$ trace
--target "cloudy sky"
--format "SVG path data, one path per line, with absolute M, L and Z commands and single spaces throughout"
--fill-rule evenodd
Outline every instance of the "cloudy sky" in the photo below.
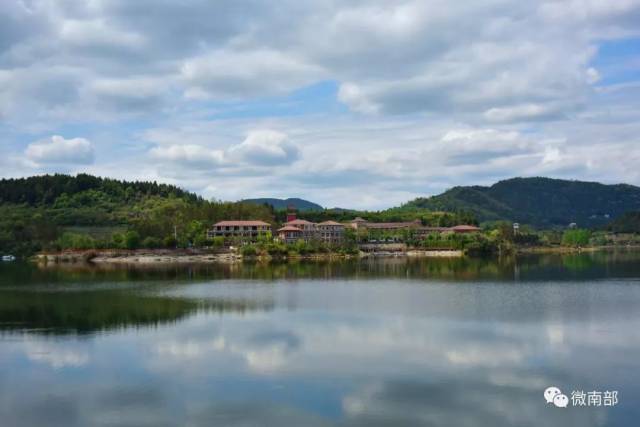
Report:
M 542 176 L 640 184 L 640 0 L 455 1 L 437 0 L 406 1 L 260 0 L 1 0 L 0 5 L 0 176 L 12 177 L 54 172 L 83 172 L 119 178 L 153 180 L 177 184 L 209 198 L 232 200 L 248 197 L 304 197 L 328 207 L 385 208 L 418 196 L 435 194 L 454 185 L 487 184 L 512 176 Z

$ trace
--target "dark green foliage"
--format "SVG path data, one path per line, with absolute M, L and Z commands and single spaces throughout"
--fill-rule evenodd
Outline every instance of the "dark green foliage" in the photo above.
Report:
M 323 207 L 315 203 L 303 199 L 295 198 L 282 199 L 274 198 L 257 198 L 253 199 L 244 199 L 242 203 L 246 203 L 262 205 L 268 205 L 277 210 L 286 210 L 290 205 L 300 211 L 319 211 L 324 209 Z
M 126 249 L 136 249 L 140 247 L 140 236 L 136 231 L 130 230 L 125 234 L 124 241 Z
M 0 253 L 27 256 L 41 250 L 112 248 L 124 249 L 150 245 L 171 247 L 209 246 L 204 234 L 207 227 L 221 219 L 257 219 L 273 221 L 272 211 L 268 207 L 242 203 L 211 202 L 173 186 L 148 182 L 126 182 L 80 174 L 76 177 L 65 175 L 47 175 L 29 178 L 0 180 Z M 112 230 L 106 235 L 96 236 L 93 230 Z M 67 230 L 72 230 L 70 235 L 65 236 Z M 173 238 L 175 232 L 177 240 Z
M 142 242 L 142 247 L 150 249 L 162 248 L 163 244 L 162 240 L 156 237 L 147 236 Z
M 610 223 L 607 227 L 608 230 L 617 233 L 640 233 L 640 211 L 636 211 L 634 212 L 628 212 L 618 218 Z
M 440 195 L 428 198 L 419 198 L 403 206 L 405 208 L 424 208 L 436 211 L 466 211 L 474 213 L 480 221 L 507 220 L 530 224 L 540 227 L 566 226 L 570 223 L 575 222 L 582 227 L 593 227 L 602 225 L 610 220 L 606 217 L 615 218 L 629 210 L 640 210 L 640 188 L 626 184 L 606 185 L 590 182 L 572 181 L 544 178 L 515 178 L 499 182 L 490 187 L 473 186 L 469 187 L 456 187 Z
M 477 221 L 474 215 L 468 211 L 448 212 L 431 211 L 427 209 L 403 206 L 380 211 L 363 211 L 339 209 L 329 209 L 318 211 L 306 211 L 298 216 L 313 222 L 320 222 L 330 220 L 341 222 L 347 222 L 352 220 L 356 217 L 361 217 L 372 222 L 398 222 L 420 220 L 423 225 L 447 227 L 462 224 L 477 225 Z M 277 222 L 284 222 L 286 219 L 286 210 L 280 210 L 275 212 Z

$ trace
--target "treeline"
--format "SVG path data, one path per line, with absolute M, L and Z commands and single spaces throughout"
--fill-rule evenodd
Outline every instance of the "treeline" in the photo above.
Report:
M 640 233 L 640 211 L 635 211 L 626 213 L 613 221 L 607 226 L 607 230 L 616 233 Z
M 203 200 L 198 196 L 172 185 L 141 181 L 135 182 L 129 182 L 83 174 L 73 176 L 62 174 L 55 174 L 13 179 L 6 179 L 0 180 L 0 203 L 26 204 L 31 206 L 48 205 L 63 201 L 57 199 L 64 194 L 69 199 L 80 193 L 90 199 L 94 196 L 102 196 L 108 199 L 123 201 L 135 199 L 143 196 L 176 197 L 196 201 Z
M 340 222 L 347 222 L 357 217 L 361 217 L 371 222 L 398 222 L 420 220 L 424 226 L 445 227 L 449 227 L 461 224 L 478 225 L 476 217 L 470 212 L 461 210 L 453 212 L 431 211 L 426 209 L 403 207 L 397 207 L 379 211 L 365 211 L 336 209 L 329 209 L 318 211 L 307 211 L 299 213 L 298 216 L 307 220 L 314 222 L 320 222 L 330 220 Z M 275 217 L 278 222 L 285 222 L 288 210 L 280 209 L 275 212 Z
M 20 179 L 0 179 L 0 253 L 26 256 L 42 250 L 110 248 L 167 247 L 185 247 L 211 244 L 215 242 L 206 242 L 206 228 L 213 223 L 223 219 L 257 219 L 274 222 L 274 212 L 268 207 L 241 203 L 209 201 L 173 186 L 151 182 L 126 182 L 81 174 L 75 177 L 66 175 L 49 175 Z M 112 230 L 105 234 L 104 229 Z

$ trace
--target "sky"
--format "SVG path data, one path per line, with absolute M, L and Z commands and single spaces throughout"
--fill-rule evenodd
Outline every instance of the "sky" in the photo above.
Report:
M 379 209 L 397 205 L 416 197 L 436 194 L 456 185 L 485 185 L 516 176 L 541 176 L 640 185 L 640 0 L 451 1 L 441 0 L 268 1 L 264 0 L 1 0 L 0 5 L 0 177 L 18 177 L 49 173 L 87 173 L 127 180 L 151 180 L 175 184 L 210 199 L 235 200 L 252 197 L 302 197 L 328 207 Z

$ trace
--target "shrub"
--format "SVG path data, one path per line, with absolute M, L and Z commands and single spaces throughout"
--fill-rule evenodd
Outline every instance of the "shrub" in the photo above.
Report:
M 149 236 L 142 241 L 142 246 L 145 248 L 151 249 L 160 248 L 163 246 L 163 242 L 158 238 Z
M 125 233 L 124 239 L 125 247 L 128 249 L 136 249 L 141 246 L 140 245 L 140 238 L 139 234 L 135 231 L 129 231 Z
M 259 253 L 258 252 L 256 247 L 252 245 L 245 245 L 241 247 L 240 252 L 243 257 L 250 257 L 255 256 Z
M 163 241 L 163 246 L 167 248 L 175 248 L 177 245 L 177 241 L 173 235 L 168 235 L 170 236 L 166 236 Z

